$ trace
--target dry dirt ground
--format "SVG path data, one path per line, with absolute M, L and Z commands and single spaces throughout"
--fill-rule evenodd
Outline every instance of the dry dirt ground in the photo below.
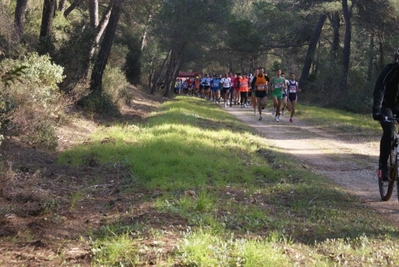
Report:
M 123 195 L 119 194 L 123 186 L 120 182 L 129 172 L 119 165 L 101 166 L 93 159 L 87 159 L 86 164 L 80 167 L 63 166 L 57 165 L 57 154 L 45 152 L 14 139 L 4 142 L 0 150 L 1 161 L 6 167 L 0 177 L 0 266 L 89 266 L 93 256 L 90 241 L 83 247 L 81 238 L 87 238 L 89 231 L 95 231 L 108 224 L 118 221 L 128 221 L 132 224 L 145 222 L 148 226 L 164 230 L 165 234 L 163 250 L 174 249 L 174 234 L 179 226 L 187 224 L 179 218 L 173 218 L 167 214 L 160 213 L 150 207 L 143 196 L 147 194 L 154 195 L 158 192 L 144 192 L 140 194 Z M 278 123 L 273 120 L 270 112 L 266 112 L 263 120 L 259 122 L 250 109 L 242 109 L 234 106 L 225 110 L 258 131 L 266 143 L 277 149 L 290 154 L 307 168 L 319 174 L 326 176 L 345 188 L 351 193 L 359 196 L 359 200 L 385 214 L 395 222 L 399 221 L 399 205 L 396 195 L 396 189 L 390 201 L 386 202 L 380 201 L 376 177 L 376 167 L 378 146 L 377 137 L 359 137 L 357 133 L 338 136 L 328 131 L 305 125 L 298 119 L 292 125 L 286 116 Z M 68 126 L 60 129 L 57 134 L 59 139 L 59 151 L 87 142 L 90 134 L 100 126 L 108 125 L 106 120 L 94 118 L 89 120 L 78 116 Z M 147 114 L 155 109 L 165 99 L 161 97 L 149 96 L 135 89 L 131 107 L 124 109 L 121 120 L 141 122 L 145 120 Z M 157 245 L 148 240 L 142 240 L 141 246 L 149 249 L 144 252 L 149 266 L 156 257 Z M 123 216 L 132 206 L 136 207 L 134 216 Z M 92 186 L 93 179 L 99 182 Z M 77 194 L 84 191 L 84 196 Z M 174 227 L 173 231 L 167 227 Z
M 253 128 L 257 130 L 260 135 L 264 137 L 266 143 L 282 152 L 292 154 L 296 160 L 301 162 L 315 173 L 325 176 L 344 188 L 350 193 L 358 196 L 359 200 L 382 213 L 394 223 L 399 226 L 399 206 L 396 187 L 390 200 L 386 202 L 381 201 L 378 188 L 377 171 L 377 166 L 379 150 L 379 140 L 380 136 L 362 136 L 359 132 L 339 133 L 334 133 L 326 129 L 322 129 L 304 124 L 298 119 L 294 117 L 294 123 L 289 123 L 289 116 L 281 116 L 280 122 L 274 121 L 274 117 L 271 113 L 270 107 L 266 107 L 263 120 L 259 121 L 258 116 L 254 116 L 253 109 L 249 108 L 242 109 L 237 106 L 233 106 L 232 108 L 228 107 L 225 110 Z
M 160 228 L 158 219 L 163 219 L 173 225 L 185 224 L 176 221 L 167 214 L 159 214 L 146 204 L 142 197 L 147 193 L 119 196 L 122 188 L 121 182 L 130 172 L 119 165 L 101 166 L 95 160 L 88 158 L 82 167 L 61 166 L 57 164 L 57 153 L 70 147 L 84 144 L 89 140 L 89 136 L 100 127 L 105 127 L 111 123 L 110 119 L 93 117 L 88 119 L 81 115 L 78 110 L 74 110 L 71 122 L 57 130 L 58 144 L 58 151 L 54 153 L 43 151 L 29 144 L 20 141 L 16 138 L 6 139 L 0 148 L 0 267 L 31 266 L 91 266 L 92 254 L 90 241 L 82 244 L 81 237 L 87 238 L 90 231 L 95 232 L 103 226 L 119 221 L 128 220 L 132 224 L 146 222 L 149 227 Z M 146 116 L 166 99 L 162 97 L 148 95 L 132 87 L 133 98 L 129 107 L 125 107 L 119 120 L 139 123 L 146 120 Z M 132 206 L 136 207 L 136 216 L 124 217 L 119 215 L 129 210 Z M 157 255 L 147 252 L 149 264 Z M 149 245 L 143 240 L 143 246 Z M 93 186 L 93 181 L 99 181 Z M 170 249 L 174 248 L 171 242 Z

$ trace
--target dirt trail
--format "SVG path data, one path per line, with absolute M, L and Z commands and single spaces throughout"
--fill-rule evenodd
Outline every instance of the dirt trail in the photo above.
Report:
M 382 213 L 389 214 L 390 219 L 399 226 L 399 204 L 395 187 L 391 199 L 387 202 L 381 201 L 378 188 L 376 173 L 376 167 L 378 159 L 379 144 L 378 137 L 373 142 L 361 141 L 355 139 L 339 139 L 329 133 L 319 129 L 306 125 L 296 118 L 294 123 L 290 123 L 288 116 L 281 116 L 280 122 L 275 122 L 274 118 L 268 108 L 265 109 L 262 122 L 258 120 L 258 116 L 254 116 L 252 108 L 241 109 L 238 105 L 224 109 L 245 123 L 258 131 L 260 135 L 266 138 L 266 142 L 271 146 L 277 148 L 283 152 L 292 154 L 296 158 L 314 172 L 329 178 L 346 189 L 350 193 L 358 196 L 361 201 Z

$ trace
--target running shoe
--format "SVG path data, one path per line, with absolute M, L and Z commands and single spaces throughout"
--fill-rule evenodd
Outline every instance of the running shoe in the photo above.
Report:
M 292 123 L 293 123 L 293 119 L 291 117 L 289 121 Z
M 280 121 L 279 116 L 275 116 L 275 121 L 278 122 Z
M 263 117 L 261 114 L 259 117 L 259 121 L 260 121 L 264 118 Z
M 285 116 L 285 110 L 283 108 L 282 112 L 282 116 Z

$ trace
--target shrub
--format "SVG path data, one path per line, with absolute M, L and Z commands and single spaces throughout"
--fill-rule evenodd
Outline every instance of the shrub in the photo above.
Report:
M 125 76 L 122 71 L 118 68 L 111 67 L 108 64 L 105 70 L 102 81 L 102 93 L 97 92 L 93 92 L 83 97 L 78 101 L 78 105 L 82 106 L 87 111 L 93 113 L 98 113 L 106 115 L 115 116 L 120 115 L 119 108 L 124 104 L 128 103 L 131 97 L 128 91 L 129 84 L 127 81 Z
M 17 80 L 19 80 L 19 78 L 22 74 L 25 67 L 17 67 L 14 69 L 6 71 L 5 69 L 0 66 L 0 78 L 2 85 L 6 88 L 8 87 Z M 0 90 L 0 129 L 4 128 L 6 126 L 7 118 L 8 113 L 12 110 L 13 105 L 11 99 L 6 98 L 7 94 L 8 93 L 4 91 L 6 90 Z M 0 146 L 2 143 L 3 138 L 4 140 L 4 135 L 0 134 Z M 0 88 L 2 88 L 1 85 Z
M 80 99 L 77 104 L 81 106 L 88 112 L 93 113 L 97 113 L 106 115 L 115 116 L 120 115 L 120 113 L 117 107 L 108 94 L 104 93 L 101 94 L 96 92 L 94 92 Z
M 349 73 L 348 86 L 348 91 L 345 96 L 340 102 L 337 106 L 341 109 L 353 112 L 366 114 L 370 112 L 372 108 L 373 100 L 373 94 L 375 79 L 377 79 L 371 76 L 369 80 L 364 76 L 364 72 L 354 70 Z
M 89 74 L 90 52 L 95 35 L 95 31 L 89 27 L 85 27 L 82 24 L 81 27 L 77 27 L 69 32 L 69 39 L 65 39 L 58 52 L 55 56 L 55 61 L 60 65 L 64 66 L 64 72 L 66 76 L 62 83 L 60 87 L 63 92 L 69 93 L 74 90 L 77 85 L 85 80 L 87 75 Z
M 122 71 L 118 68 L 110 67 L 108 64 L 107 66 L 104 73 L 103 80 L 103 87 L 104 93 L 108 95 L 109 96 L 111 101 L 116 104 L 122 99 L 126 97 L 127 93 L 127 88 L 129 87 L 129 83 L 127 81 L 125 76 Z
M 27 140 L 28 140 L 32 143 L 37 144 L 42 147 L 44 147 L 51 150 L 55 150 L 57 146 L 58 141 L 57 138 L 53 124 L 51 120 L 44 118 L 38 120 L 35 124 L 33 128 L 34 132 L 31 134 L 27 135 Z
M 61 96 L 57 84 L 61 82 L 63 78 L 63 68 L 51 62 L 51 58 L 48 55 L 40 56 L 36 53 L 30 53 L 20 59 L 5 59 L 0 64 L 0 68 L 2 75 L 3 84 L 0 84 L 0 123 L 3 127 L 3 132 L 9 135 L 13 134 L 17 134 L 21 135 L 22 139 L 28 139 L 36 144 L 53 150 L 55 146 L 55 136 L 51 118 L 58 115 L 53 113 L 62 111 L 58 106 L 58 101 Z M 20 76 L 15 74 L 15 70 L 21 70 Z M 5 129 L 7 122 L 9 127 Z M 11 78 L 6 76 L 11 74 Z M 8 81 L 4 83 L 4 79 Z M 14 76 L 12 75 L 14 70 Z
M 310 73 L 307 83 L 307 88 L 302 88 L 304 93 L 300 98 L 308 102 L 319 106 L 330 107 L 337 107 L 344 110 L 359 113 L 367 113 L 370 111 L 372 103 L 372 94 L 375 77 L 366 77 L 366 71 L 364 67 L 360 67 L 350 70 L 347 77 L 347 90 L 342 92 L 340 90 L 340 83 L 343 71 L 340 61 L 334 61 L 328 57 L 328 53 L 326 52 L 324 57 L 319 59 L 320 63 L 318 66 L 318 70 L 317 75 Z
M 132 32 L 131 29 L 125 29 L 125 41 L 123 42 L 127 47 L 128 49 L 124 55 L 124 63 L 122 64 L 124 72 L 128 81 L 133 84 L 137 85 L 140 81 L 141 71 L 141 61 L 142 55 L 141 44 L 141 40 L 136 33 Z
M 14 69 L 21 66 L 25 66 L 24 73 L 20 78 L 21 83 L 10 86 L 10 92 L 14 97 L 22 102 L 29 101 L 33 101 L 44 107 L 50 103 L 54 102 L 59 97 L 58 83 L 62 82 L 63 78 L 63 68 L 51 62 L 51 58 L 47 55 L 40 56 L 36 53 L 30 53 L 21 59 L 16 60 L 10 59 L 5 59 L 1 64 L 4 70 Z

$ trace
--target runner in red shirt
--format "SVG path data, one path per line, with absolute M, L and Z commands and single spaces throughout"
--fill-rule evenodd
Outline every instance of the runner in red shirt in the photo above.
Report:
M 247 104 L 248 98 L 248 89 L 249 91 L 248 84 L 248 79 L 245 75 L 241 75 L 239 72 L 238 77 L 238 89 L 240 93 L 240 100 L 241 108 L 245 108 Z

